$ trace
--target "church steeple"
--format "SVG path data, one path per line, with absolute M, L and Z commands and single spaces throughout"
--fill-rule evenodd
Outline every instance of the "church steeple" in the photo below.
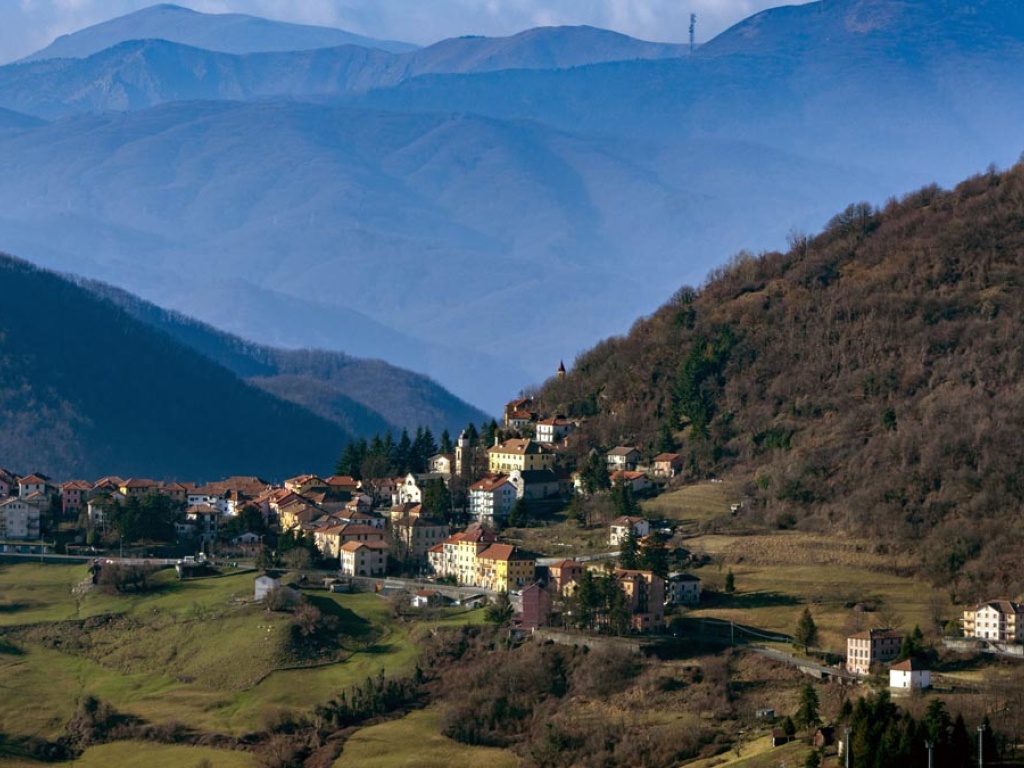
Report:
M 564 361 L 560 361 L 560 363 L 557 372 L 557 378 L 560 380 L 564 379 L 566 375 L 566 370 L 564 365 Z

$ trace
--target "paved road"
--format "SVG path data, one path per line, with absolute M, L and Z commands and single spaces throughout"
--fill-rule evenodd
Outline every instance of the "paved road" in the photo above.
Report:
M 857 676 L 835 667 L 821 665 L 809 660 L 794 656 L 778 650 L 762 646 L 750 645 L 749 650 L 779 662 L 814 672 L 819 675 L 854 680 L 858 679 Z

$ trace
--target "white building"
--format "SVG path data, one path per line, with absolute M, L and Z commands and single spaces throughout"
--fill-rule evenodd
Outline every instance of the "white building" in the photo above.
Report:
M 560 417 L 554 417 L 538 421 L 535 426 L 535 440 L 540 443 L 553 444 L 559 442 L 568 436 L 575 428 L 575 424 L 570 420 Z
M 609 529 L 609 543 L 613 546 L 619 546 L 626 538 L 630 529 L 632 529 L 636 538 L 641 538 L 650 534 L 650 524 L 648 520 L 638 517 L 622 516 L 611 522 Z
M 381 576 L 385 574 L 386 570 L 388 547 L 387 543 L 382 541 L 351 541 L 342 545 L 340 549 L 340 570 L 343 575 L 352 576 Z
M 0 539 L 37 540 L 41 538 L 40 517 L 40 511 L 38 507 L 15 497 L 11 497 L 0 504 Z
M 912 658 L 890 666 L 890 689 L 908 691 L 915 689 L 922 690 L 931 687 L 931 672 L 924 668 L 921 662 L 914 662 Z
M 470 515 L 481 521 L 506 518 L 511 511 L 516 501 L 518 493 L 516 486 L 507 475 L 500 474 L 487 477 L 471 485 L 469 489 L 469 507 Z
M 1010 600 L 994 600 L 964 611 L 963 621 L 965 637 L 981 639 L 1002 643 L 1020 643 L 1024 638 L 1024 607 Z

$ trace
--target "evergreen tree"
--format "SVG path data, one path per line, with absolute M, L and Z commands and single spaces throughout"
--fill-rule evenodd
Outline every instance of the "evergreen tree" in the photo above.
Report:
M 797 729 L 792 717 L 787 714 L 782 723 L 782 729 L 785 735 L 792 738 L 796 733 Z
M 929 702 L 923 721 L 927 739 L 931 741 L 940 750 L 948 745 L 952 728 L 952 719 L 946 708 L 945 702 L 941 699 L 933 698 Z
M 805 650 L 817 642 L 818 634 L 817 628 L 810 611 L 806 606 L 798 621 L 796 629 L 794 633 L 794 645 L 803 646 Z
M 496 420 L 492 419 L 483 429 L 482 436 L 486 447 L 490 447 L 495 443 L 496 439 L 500 439 L 500 430 Z
M 360 479 L 360 468 L 367 454 L 367 445 L 364 437 L 360 441 L 352 440 L 348 442 L 339 459 L 335 466 L 335 474 L 351 476 L 356 479 Z
M 664 423 L 660 428 L 658 438 L 656 445 L 656 453 L 670 453 L 674 452 L 676 447 L 672 432 L 668 424 Z
M 613 634 L 620 635 L 625 634 L 630 628 L 630 612 L 625 594 L 614 574 L 608 573 L 603 577 L 606 615 L 608 628 Z
M 919 625 L 915 625 L 914 631 L 905 635 L 902 641 L 900 650 L 896 660 L 898 662 L 921 655 L 925 649 L 924 637 Z
M 726 594 L 733 594 L 735 591 L 735 576 L 731 568 L 727 572 L 724 584 L 724 590 Z
M 631 486 L 624 483 L 616 483 L 612 488 L 612 500 L 618 515 L 623 516 L 641 516 L 642 512 L 638 504 L 635 499 Z
M 465 431 L 465 435 L 470 447 L 475 447 L 479 441 L 479 433 L 474 423 L 470 422 Z
M 587 513 L 584 500 L 580 496 L 574 495 L 570 501 L 566 511 L 566 519 L 575 523 L 579 527 L 584 529 L 587 525 Z
M 619 563 L 621 568 L 630 570 L 638 568 L 640 564 L 639 553 L 639 544 L 634 527 L 630 525 L 625 535 L 620 542 Z
M 974 752 L 974 746 L 973 741 L 968 733 L 962 714 L 958 714 L 954 721 L 951 732 L 949 746 L 950 765 L 959 768 L 963 766 L 970 766 Z
M 649 535 L 640 542 L 638 558 L 640 569 L 650 571 L 664 579 L 668 577 L 669 565 L 669 553 L 665 546 L 665 535 L 656 532 Z
M 400 475 L 404 475 L 412 471 L 411 466 L 412 458 L 412 442 L 409 435 L 408 430 L 403 428 L 400 438 L 397 445 L 394 450 L 394 454 L 393 464 L 397 469 Z
M 489 622 L 501 626 L 508 624 L 513 616 L 514 610 L 507 591 L 498 594 L 495 599 L 485 610 L 485 619 Z
M 599 491 L 608 489 L 611 485 L 609 473 L 605 462 L 596 452 L 592 452 L 580 472 L 581 485 L 585 494 L 591 495 Z
M 449 490 L 443 480 L 439 478 L 433 478 L 426 483 L 423 490 L 422 508 L 424 516 L 443 518 L 450 522 L 452 515 L 452 498 Z
M 590 569 L 584 569 L 579 579 L 574 593 L 575 623 L 578 628 L 585 629 L 592 628 L 598 603 L 598 591 Z
M 522 528 L 528 526 L 530 518 L 528 502 L 522 498 L 518 498 L 510 511 L 507 522 L 510 527 Z
M 800 727 L 809 729 L 820 724 L 819 707 L 819 699 L 813 685 L 809 683 L 805 683 L 800 692 L 800 700 L 797 712 L 794 717 L 794 722 Z
M 414 452 L 417 458 L 418 466 L 423 467 L 418 471 L 428 471 L 430 458 L 438 453 L 438 446 L 429 427 L 425 427 L 422 431 L 417 430 L 417 436 L 414 445 Z
M 442 430 L 440 438 L 439 453 L 447 455 L 454 453 L 454 446 L 449 432 L 447 428 Z

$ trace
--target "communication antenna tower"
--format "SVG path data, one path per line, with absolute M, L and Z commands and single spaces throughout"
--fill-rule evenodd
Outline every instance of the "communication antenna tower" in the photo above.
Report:
M 695 44 L 695 31 L 697 16 L 694 12 L 690 14 L 689 36 L 690 54 L 694 54 Z

